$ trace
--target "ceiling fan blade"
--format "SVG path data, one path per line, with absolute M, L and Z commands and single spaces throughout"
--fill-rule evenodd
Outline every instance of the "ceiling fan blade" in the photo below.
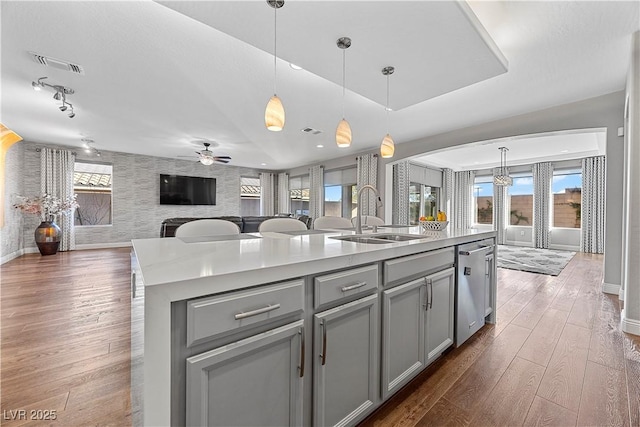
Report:
M 231 157 L 227 156 L 214 156 L 215 159 L 224 159 L 231 160 Z
M 215 161 L 222 163 L 229 163 L 229 160 L 220 159 L 218 158 L 214 158 Z

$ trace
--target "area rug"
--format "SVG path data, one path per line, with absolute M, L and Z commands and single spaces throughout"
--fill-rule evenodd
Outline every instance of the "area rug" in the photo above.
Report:
M 498 245 L 497 267 L 503 268 L 557 276 L 564 268 L 577 252 L 533 248 L 529 247 L 525 247 L 502 245 Z

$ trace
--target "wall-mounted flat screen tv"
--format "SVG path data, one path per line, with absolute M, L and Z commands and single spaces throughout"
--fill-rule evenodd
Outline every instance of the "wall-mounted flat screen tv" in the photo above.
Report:
M 174 175 L 160 174 L 160 205 L 216 205 L 216 178 L 197 177 Z

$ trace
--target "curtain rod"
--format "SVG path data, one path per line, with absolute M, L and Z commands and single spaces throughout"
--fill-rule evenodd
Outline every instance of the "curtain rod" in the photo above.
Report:
M 34 150 L 37 152 L 41 152 L 42 150 L 42 148 L 38 147 Z M 74 156 L 78 155 L 77 154 L 75 151 L 71 151 L 71 154 Z M 66 151 L 68 151 L 67 149 Z

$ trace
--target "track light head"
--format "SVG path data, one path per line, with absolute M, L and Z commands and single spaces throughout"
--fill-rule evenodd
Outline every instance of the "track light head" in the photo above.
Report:
M 32 88 L 36 91 L 41 91 L 42 87 L 40 84 L 34 81 L 32 81 Z
M 68 115 L 69 118 L 74 118 L 75 116 L 75 112 L 74 114 L 73 109 Z
M 58 108 L 62 111 L 66 111 L 67 110 L 67 106 L 63 104 L 64 105 L 62 105 Z
M 58 91 L 53 95 L 53 99 L 57 100 L 61 100 L 62 98 L 62 96 L 60 92 Z

